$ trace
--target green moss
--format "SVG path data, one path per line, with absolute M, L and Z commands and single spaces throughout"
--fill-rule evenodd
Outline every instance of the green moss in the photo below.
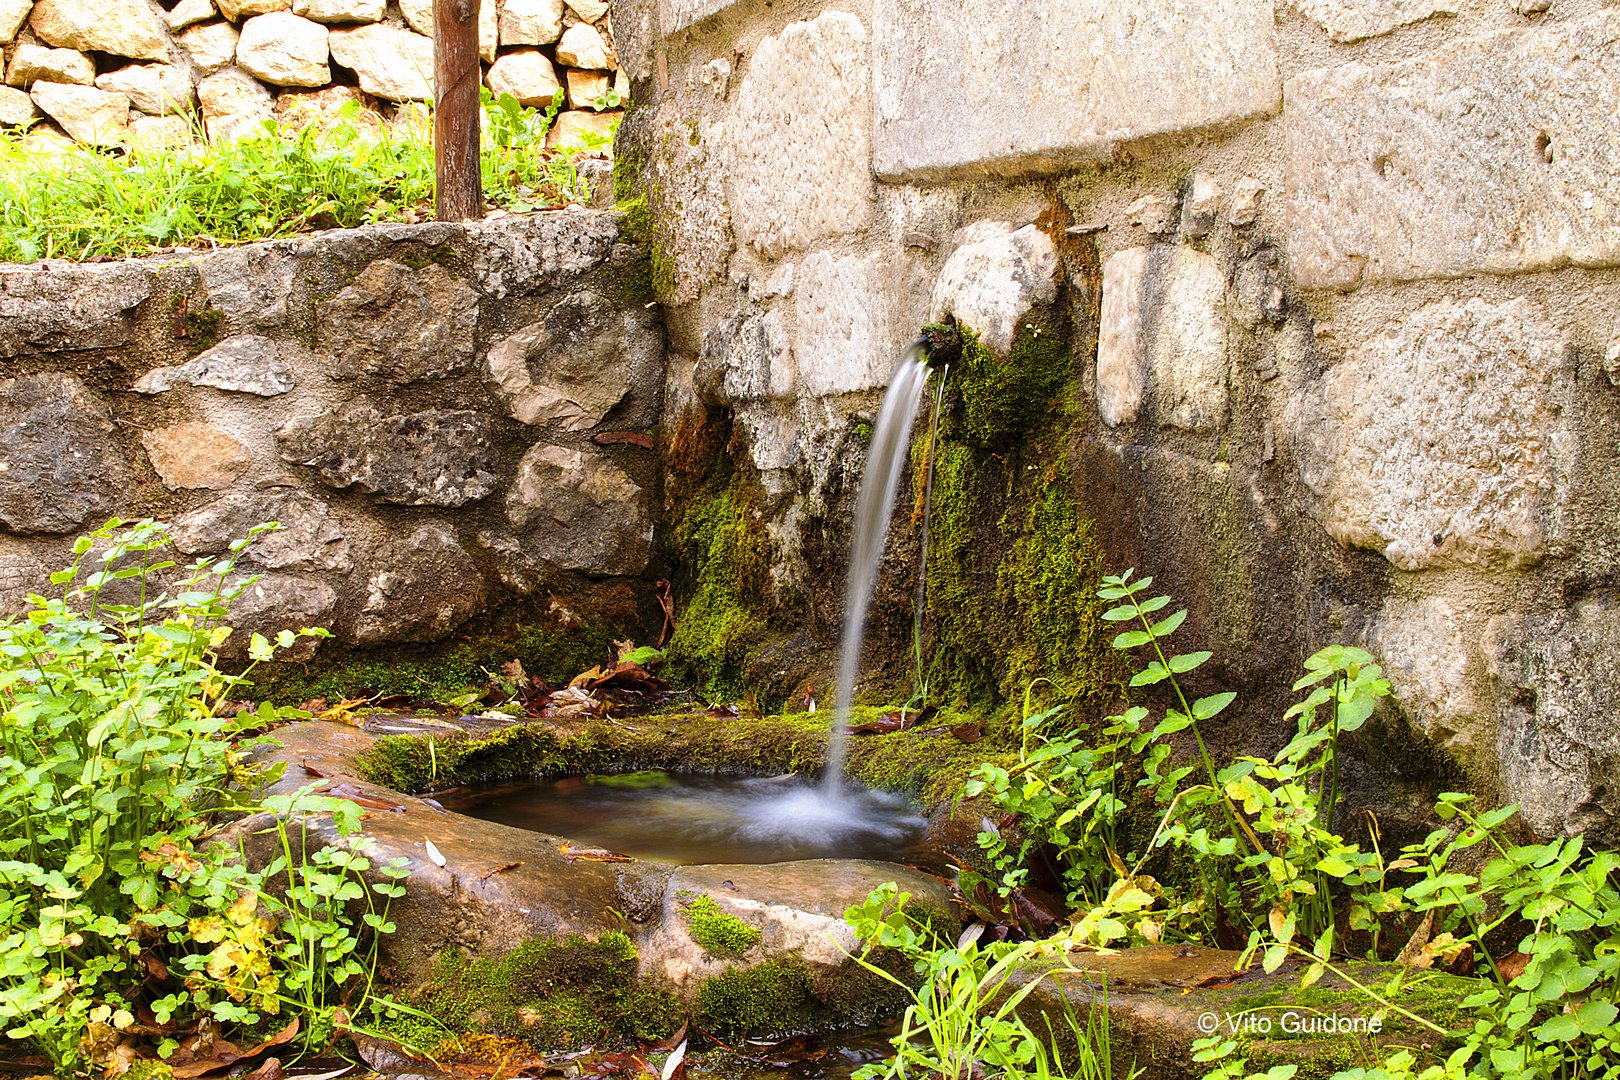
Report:
M 1001 681 L 1002 694 L 1013 699 L 1036 678 L 1048 679 L 1059 698 L 1070 701 L 1118 684 L 1119 666 L 1101 615 L 1107 606 L 1096 597 L 1096 587 L 1105 568 L 1105 556 L 1081 513 L 1065 471 L 1055 467 L 1019 522 L 1020 532 L 1000 570 L 997 593 L 1016 620 L 1006 644 L 1006 669 Z
M 962 331 L 961 356 L 952 379 L 959 395 L 959 410 L 953 433 L 968 443 L 987 448 L 1002 446 L 1037 423 L 1073 380 L 1073 366 L 1066 343 L 1055 329 L 1043 323 L 1029 323 L 1018 330 L 1008 357 L 1004 360 L 993 355 L 969 328 Z
M 471 636 L 455 642 L 423 646 L 399 646 L 328 657 L 325 653 L 313 664 L 267 663 L 254 668 L 252 682 L 256 696 L 282 704 L 295 704 L 319 697 L 332 701 L 403 695 L 419 700 L 444 700 L 486 685 L 489 671 L 514 658 L 523 661 L 525 670 L 557 685 L 612 657 L 613 640 L 624 635 L 617 627 L 589 625 L 570 630 L 542 624 L 521 624 L 503 632 Z
M 717 695 L 732 696 L 741 690 L 746 655 L 762 626 L 760 611 L 769 567 L 769 543 L 753 509 L 750 491 L 736 475 L 724 486 L 701 492 L 690 504 L 672 533 L 682 571 L 679 590 L 687 597 L 668 647 L 668 663 L 673 677 Z
M 532 939 L 501 959 L 473 958 L 457 952 L 444 954 L 433 977 L 417 996 L 415 1006 L 456 1033 L 480 1032 L 523 1041 L 542 1050 L 575 1049 L 623 1037 L 660 1038 L 668 1035 L 681 1021 L 681 1008 L 671 995 L 640 985 L 636 980 L 636 950 L 623 933 L 608 933 L 595 940 L 579 936 Z
M 1078 413 L 1072 397 L 1072 367 L 1061 334 L 1046 326 L 1030 325 L 1019 336 L 1008 361 L 998 362 L 968 328 L 961 332 L 962 356 L 951 383 L 954 405 L 943 418 L 935 457 L 928 565 L 928 616 L 933 635 L 930 687 L 936 698 L 991 707 L 1004 722 L 1020 710 L 1025 689 L 1039 680 L 1044 698 L 1098 704 L 1121 689 L 1121 665 L 1102 631 L 1095 593 L 1106 559 L 1082 510 L 1067 461 Z M 928 433 L 922 432 L 914 447 L 915 487 L 920 490 L 927 461 Z
M 812 976 L 804 962 L 795 957 L 773 959 L 748 968 L 733 968 L 708 979 L 699 987 L 695 1020 L 700 1029 L 724 1036 L 780 1037 L 812 1029 L 827 1019 L 827 1010 L 816 998 L 812 989 Z
M 192 307 L 189 294 L 177 293 L 170 300 L 169 310 L 178 322 L 184 304 L 183 328 L 177 326 L 177 336 L 183 336 L 187 354 L 194 356 L 210 348 L 217 342 L 225 314 L 219 309 L 203 301 L 202 306 Z
M 717 959 L 742 957 L 761 942 L 762 932 L 739 918 L 721 910 L 711 896 L 703 895 L 691 901 L 684 909 L 689 935 L 710 957 Z
M 615 192 L 620 200 L 616 208 L 621 213 L 620 234 L 626 242 L 644 250 L 647 259 L 630 274 L 637 293 L 645 292 L 647 301 L 659 295 L 668 296 L 674 288 L 674 262 L 660 244 L 656 222 L 647 197 L 643 192 L 627 198 L 620 188 L 620 167 L 615 163 Z M 626 285 L 626 299 L 631 288 Z

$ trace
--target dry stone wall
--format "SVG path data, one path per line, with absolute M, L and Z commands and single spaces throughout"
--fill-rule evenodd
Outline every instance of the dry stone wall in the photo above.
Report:
M 428 0 L 114 0 L 3 0 L 0 4 L 0 128 L 29 126 L 31 142 L 44 147 L 65 135 L 88 145 L 145 148 L 186 145 L 200 128 L 210 138 L 235 138 L 258 131 L 267 119 L 287 130 L 330 124 L 349 102 L 360 110 L 350 121 L 363 136 L 393 122 L 421 128 L 426 118 L 420 103 L 433 99 L 432 3 Z M 484 81 L 495 94 L 510 93 L 526 106 L 546 107 L 560 88 L 566 103 L 551 136 L 553 143 L 577 144 L 583 135 L 609 136 L 629 86 L 619 67 L 604 0 L 482 0 L 479 11 Z
M 785 611 L 820 612 L 820 634 L 835 617 L 812 552 L 839 551 L 867 420 L 903 346 L 927 320 L 954 313 L 1002 356 L 1054 294 L 1067 298 L 1079 409 L 1066 462 L 1113 566 L 1139 565 L 1192 604 L 1187 633 L 1222 656 L 1221 678 L 1254 704 L 1226 736 L 1260 750 L 1280 733 L 1260 687 L 1285 687 L 1302 656 L 1335 639 L 1376 649 L 1393 679 L 1398 712 L 1361 748 L 1356 783 L 1389 816 L 1463 772 L 1484 793 L 1523 804 L 1526 823 L 1545 835 L 1591 827 L 1620 834 L 1620 737 L 1616 733 L 1620 524 L 1620 7 L 1594 0 L 1156 0 L 1022 4 L 982 0 L 616 0 L 614 20 L 638 105 L 619 141 L 652 210 L 671 335 L 665 430 L 709 409 L 731 415 L 734 447 L 766 493 L 759 520 L 781 562 L 772 579 Z M 915 520 L 901 515 L 895 543 L 915 544 Z M 880 594 L 907 605 L 904 585 Z
M 661 407 L 662 335 L 653 312 L 622 297 L 622 283 L 645 272 L 640 251 L 620 241 L 616 214 L 573 209 L 534 217 L 507 217 L 473 225 L 378 226 L 231 249 L 92 265 L 0 266 L 0 611 L 15 613 L 50 571 L 68 563 L 71 540 L 115 515 L 170 520 L 181 556 L 217 556 L 256 523 L 275 520 L 284 527 L 248 548 L 245 568 L 262 576 L 236 610 L 242 631 L 329 625 L 337 648 L 440 641 L 496 610 L 562 631 L 586 621 L 635 637 L 649 608 L 656 467 L 644 444 Z

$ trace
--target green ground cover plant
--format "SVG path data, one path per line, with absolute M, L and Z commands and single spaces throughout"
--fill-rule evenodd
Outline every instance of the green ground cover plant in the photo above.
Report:
M 175 566 L 162 524 L 146 521 L 126 527 L 117 521 L 74 544 L 74 563 L 50 578 L 57 595 L 30 597 L 26 616 L 0 623 L 0 1032 L 43 1055 L 59 1075 L 81 1074 L 100 1064 L 126 1069 L 139 1056 L 206 1061 L 218 1036 L 237 1046 L 300 1038 L 306 1047 L 328 1045 L 342 1024 L 360 1025 L 391 1006 L 370 994 L 379 936 L 392 932 L 388 905 L 403 892 L 402 867 L 372 865 L 355 803 L 302 792 L 266 797 L 263 790 L 280 772 L 254 763 L 255 732 L 300 713 L 271 707 L 225 715 L 245 677 L 216 666 L 230 606 L 255 579 L 236 572 L 235 558 L 252 537 L 233 543 L 230 556 Z M 308 845 L 294 822 L 311 813 L 332 813 L 341 839 L 333 846 Z M 250 662 L 266 660 L 301 637 L 326 634 L 315 628 L 249 641 Z M 266 831 L 275 850 L 267 865 L 249 868 L 241 853 L 249 833 Z
M 316 229 L 430 219 L 435 180 L 430 124 L 361 127 L 357 103 L 350 102 L 332 123 L 307 125 L 301 132 L 279 131 L 271 121 L 252 136 L 179 148 L 122 152 L 78 146 L 40 150 L 22 134 L 0 134 L 0 260 L 25 262 L 44 258 L 83 259 L 132 256 L 179 245 L 206 246 L 264 240 Z M 485 197 L 493 206 L 519 213 L 559 207 L 588 196 L 569 151 L 548 148 L 545 141 L 562 101 L 561 90 L 547 110 L 526 109 L 508 94 L 495 98 L 484 90 L 482 171 Z

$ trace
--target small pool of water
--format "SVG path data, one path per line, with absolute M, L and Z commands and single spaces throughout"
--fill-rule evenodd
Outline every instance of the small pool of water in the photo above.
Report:
M 465 792 L 442 800 L 448 808 L 478 818 L 563 837 L 580 846 L 603 848 L 643 859 L 685 864 L 728 863 L 767 863 L 827 857 L 906 861 L 915 856 L 926 822 L 905 798 L 848 785 L 837 795 L 799 777 L 749 778 L 647 772 L 614 776 L 572 777 Z

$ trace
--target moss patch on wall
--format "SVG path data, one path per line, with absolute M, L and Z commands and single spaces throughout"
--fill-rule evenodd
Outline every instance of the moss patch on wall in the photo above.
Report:
M 403 792 L 417 793 L 463 784 L 572 774 L 625 772 L 654 769 L 762 774 L 816 772 L 825 761 L 829 713 L 722 719 L 703 714 L 672 714 L 571 724 L 549 721 L 518 724 L 488 734 L 435 737 L 404 735 L 382 738 L 356 760 L 363 779 Z M 964 743 L 944 728 L 968 721 L 964 714 L 941 713 L 925 729 L 855 737 L 850 750 L 847 774 L 871 786 L 912 794 L 927 806 L 951 800 L 979 762 L 990 759 L 1008 763 L 1001 751 L 986 752 L 986 743 Z M 854 712 L 856 723 L 872 718 L 881 710 L 865 707 Z
M 671 535 L 681 566 L 676 592 L 684 599 L 668 649 L 669 670 L 676 680 L 694 685 L 714 695 L 733 697 L 743 690 L 742 679 L 749 648 L 759 640 L 770 557 L 769 542 L 754 510 L 754 492 L 736 473 L 721 483 L 712 483 L 688 503 Z
M 712 897 L 703 894 L 685 904 L 683 910 L 689 935 L 712 959 L 741 958 L 762 941 L 762 932 L 757 928 L 722 910 Z
M 951 376 L 948 411 L 941 417 L 940 440 L 934 452 L 934 479 L 928 571 L 928 616 L 933 635 L 929 689 L 940 699 L 984 705 L 1021 702 L 1025 689 L 1040 679 L 1044 695 L 1060 701 L 1101 703 L 1123 688 L 1123 671 L 1098 620 L 1102 606 L 1094 595 L 1106 561 L 1078 499 L 1067 457 L 1080 407 L 1074 400 L 1074 364 L 1059 330 L 1032 322 L 1020 330 L 1009 357 L 1002 361 L 988 351 L 969 328 L 961 331 L 961 357 Z M 926 431 L 913 448 L 915 487 L 920 492 L 928 463 Z
M 308 665 L 293 663 L 264 663 L 254 669 L 251 678 L 254 696 L 288 706 L 320 697 L 332 701 L 402 695 L 417 700 L 443 700 L 486 685 L 489 671 L 512 659 L 522 660 L 525 670 L 559 686 L 580 672 L 612 658 L 614 638 L 625 636 L 614 628 L 595 624 L 567 630 L 554 625 L 520 624 L 504 632 L 475 635 L 448 643 L 397 646 L 333 656 L 324 653 Z
M 659 1039 L 668 1036 L 684 1020 L 684 1011 L 673 995 L 641 985 L 636 979 L 637 953 L 627 935 L 610 932 L 594 940 L 580 936 L 531 939 L 501 959 L 475 958 L 456 952 L 444 954 L 432 979 L 415 996 L 415 1006 L 456 1033 L 479 1032 L 520 1040 L 542 1050 L 576 1049 L 622 1038 Z

